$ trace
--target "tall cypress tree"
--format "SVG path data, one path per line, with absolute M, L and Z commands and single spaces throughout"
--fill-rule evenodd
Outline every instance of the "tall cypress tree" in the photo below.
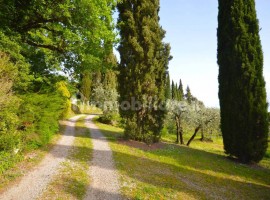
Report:
M 156 106 L 165 102 L 165 91 L 166 73 L 170 56 L 170 48 L 169 44 L 164 44 L 162 41 L 165 36 L 165 31 L 159 26 L 159 0 L 122 0 L 117 6 L 119 13 L 118 26 L 121 38 L 118 50 L 120 54 L 121 60 L 119 67 L 119 73 L 120 110 L 121 116 L 126 120 L 125 135 L 129 138 L 146 142 L 157 142 L 160 138 L 160 132 L 162 128 L 165 115 L 164 109 L 160 109 Z M 127 104 L 131 103 L 131 107 Z
M 176 82 L 174 88 L 175 100 L 179 101 L 179 97 L 178 86 Z
M 186 91 L 185 97 L 189 104 L 191 104 L 191 103 L 193 99 L 193 95 L 192 97 L 191 91 L 189 86 L 187 86 Z
M 170 76 L 168 71 L 167 74 L 166 78 L 165 91 L 165 98 L 167 99 L 171 99 L 171 89 Z
M 92 90 L 96 88 L 101 85 L 102 85 L 102 73 L 99 71 L 94 72 L 96 73 L 92 73 Z
M 268 127 L 267 116 L 267 108 L 265 84 L 263 76 L 263 56 L 259 33 L 259 27 L 256 15 L 255 4 L 254 0 L 219 0 L 218 30 L 217 34 L 218 38 L 218 53 L 219 75 L 219 94 L 221 113 L 221 127 L 223 138 L 225 152 L 230 155 L 238 157 L 240 161 L 245 162 L 255 161 L 256 162 L 260 161 L 263 157 L 267 148 Z
M 111 70 L 107 70 L 104 74 L 103 85 L 104 89 L 109 90 L 116 90 L 117 88 L 117 76 L 115 71 Z
M 175 89 L 175 85 L 173 80 L 172 79 L 171 91 L 172 95 L 172 99 L 175 100 L 176 98 Z
M 180 101 L 183 100 L 184 96 L 183 85 L 181 79 L 180 79 L 178 91 L 179 91 Z
M 89 71 L 85 71 L 82 75 L 81 88 L 81 92 L 83 95 L 83 101 L 89 101 L 91 93 L 91 73 Z

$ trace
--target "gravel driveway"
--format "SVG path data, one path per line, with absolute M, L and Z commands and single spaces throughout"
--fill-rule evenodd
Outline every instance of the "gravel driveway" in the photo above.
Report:
M 119 185 L 118 176 L 117 172 L 115 168 L 111 150 L 106 139 L 92 121 L 95 116 L 91 115 L 86 117 L 86 126 L 90 129 L 93 146 L 93 157 L 90 168 L 89 173 L 91 180 L 91 185 L 89 186 L 85 200 L 120 200 L 121 196 L 119 192 Z

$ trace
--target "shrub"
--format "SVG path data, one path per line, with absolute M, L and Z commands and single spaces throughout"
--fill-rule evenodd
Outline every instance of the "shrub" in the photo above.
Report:
M 65 103 L 66 103 L 62 96 L 56 93 L 48 94 L 41 94 L 32 93 L 22 96 L 22 98 L 24 101 L 20 109 L 20 114 L 21 124 L 23 128 L 24 134 L 24 140 L 26 144 L 32 147 L 36 147 L 41 146 L 48 143 L 53 135 L 57 132 L 59 127 L 58 122 L 62 115 L 63 115 L 63 111 L 66 107 Z
M 1 151 L 0 152 L 0 174 L 4 174 L 2 173 L 5 172 L 5 171 L 13 166 L 14 166 L 14 164 L 22 159 L 22 156 L 19 154 L 15 154 L 11 152 Z
M 61 116 L 62 118 L 66 118 L 71 112 L 71 104 L 70 99 L 71 95 L 68 89 L 67 84 L 65 81 L 61 81 L 56 83 L 56 88 L 59 94 L 63 97 L 65 102 L 63 104 L 63 112 Z
M 14 80 L 16 79 L 18 73 L 16 65 L 9 61 L 9 57 L 5 54 L 0 52 L 0 89 L 1 87 L 0 94 L 0 151 L 8 151 L 12 150 L 17 147 L 20 143 L 20 134 L 16 130 L 17 128 L 18 118 L 16 114 L 18 110 L 20 104 L 20 100 L 14 94 L 12 90 Z
M 121 118 L 119 114 L 117 113 L 108 113 L 101 115 L 98 119 L 98 121 L 102 123 L 111 125 L 115 126 L 119 126 L 119 125 L 121 122 Z

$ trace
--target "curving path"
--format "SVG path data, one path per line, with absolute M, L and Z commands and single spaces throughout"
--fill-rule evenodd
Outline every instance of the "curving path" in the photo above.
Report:
M 65 132 L 61 139 L 57 143 L 54 147 L 37 167 L 33 170 L 24 176 L 20 182 L 16 184 L 6 191 L 0 196 L 0 200 L 32 200 L 37 198 L 43 191 L 51 180 L 54 174 L 58 173 L 58 169 L 61 162 L 65 161 L 68 154 L 69 150 L 73 143 L 75 137 L 74 136 L 75 132 L 74 129 L 76 120 L 77 120 L 84 115 L 80 115 L 72 118 L 68 121 Z
M 91 115 L 86 117 L 86 126 L 90 129 L 93 146 L 93 157 L 89 171 L 89 175 L 91 178 L 91 184 L 88 189 L 85 200 L 118 200 L 122 198 L 119 192 L 120 188 L 119 185 L 118 176 L 117 172 L 115 168 L 111 150 L 106 139 L 92 121 L 95 116 Z

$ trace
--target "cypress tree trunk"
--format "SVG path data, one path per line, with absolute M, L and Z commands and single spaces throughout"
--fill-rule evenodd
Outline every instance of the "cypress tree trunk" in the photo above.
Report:
M 125 133 L 126 137 L 137 140 L 141 140 L 148 143 L 157 142 L 160 138 L 160 132 L 162 128 L 165 115 L 165 110 L 158 107 L 165 103 L 165 94 L 166 72 L 168 68 L 168 63 L 170 59 L 170 46 L 162 42 L 166 32 L 159 26 L 159 0 L 122 0 L 117 6 L 119 12 L 118 27 L 120 31 L 120 44 L 118 49 L 120 54 L 121 60 L 119 67 L 120 114 L 126 121 Z
M 218 30 L 217 34 L 218 38 L 219 89 L 219 94 L 221 113 L 221 127 L 224 144 L 224 148 L 226 153 L 232 156 L 238 157 L 240 161 L 244 162 L 259 161 L 263 158 L 267 148 L 268 127 L 267 116 L 267 108 L 265 84 L 263 76 L 263 55 L 260 41 L 258 21 L 256 15 L 255 4 L 254 0 L 219 0 Z

